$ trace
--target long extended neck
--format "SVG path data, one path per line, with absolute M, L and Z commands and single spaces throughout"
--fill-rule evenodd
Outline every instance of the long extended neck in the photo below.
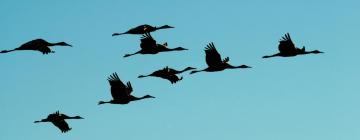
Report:
M 46 122 L 50 122 L 51 121 L 47 119 L 43 119 L 39 121 L 34 121 L 34 123 Z
M 101 101 L 97 104 L 99 105 L 104 104 L 111 103 L 111 101 Z
M 176 47 L 178 48 L 167 48 L 163 51 L 182 51 L 187 50 L 180 47 Z
M 241 66 L 235 66 L 229 65 L 228 68 L 230 69 L 234 69 L 241 68 Z
M 228 65 L 227 67 L 231 69 L 245 68 L 252 68 L 250 66 L 244 65 L 237 66 L 233 66 L 229 64 Z
M 317 54 L 319 52 L 315 51 L 305 51 L 303 52 L 299 53 L 301 54 Z
M 14 49 L 12 50 L 4 50 L 0 51 L 0 53 L 6 53 L 11 52 L 16 50 Z
M 48 47 L 49 46 L 57 46 L 62 44 L 62 42 L 58 42 L 56 43 L 49 43 Z
M 142 75 L 138 76 L 138 78 L 142 78 L 150 76 L 151 75 Z
M 179 73 L 182 73 L 186 71 L 187 71 L 191 70 L 187 68 L 184 69 L 180 71 L 177 71 L 177 75 Z
M 140 53 L 140 51 L 137 52 L 132 54 L 125 54 L 124 57 L 129 57 Z
M 148 98 L 150 97 L 144 96 L 142 97 L 135 97 L 131 100 L 134 101 L 136 101 Z
M 190 74 L 192 74 L 205 71 L 207 70 L 205 69 L 201 70 L 195 70 L 190 72 Z
M 82 119 L 82 118 L 78 116 L 73 116 L 75 117 L 68 117 L 64 119 Z
M 169 27 L 161 26 L 159 27 L 155 27 L 154 26 L 155 30 L 166 29 Z
M 113 33 L 112 36 L 116 36 L 126 34 L 128 33 L 126 32 L 122 33 Z
M 277 53 L 277 54 L 266 56 L 261 57 L 263 58 L 268 58 L 273 57 L 280 56 L 280 53 Z

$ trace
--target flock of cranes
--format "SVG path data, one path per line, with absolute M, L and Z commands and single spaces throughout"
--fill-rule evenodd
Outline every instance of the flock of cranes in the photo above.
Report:
M 250 68 L 252 67 L 246 65 L 234 66 L 229 64 L 230 58 L 226 57 L 222 59 L 213 42 L 210 42 L 205 49 L 205 60 L 208 67 L 201 70 L 196 70 L 196 68 L 191 67 L 187 67 L 182 70 L 176 70 L 167 66 L 165 68 L 152 72 L 151 74 L 138 76 L 138 78 L 151 77 L 158 77 L 170 81 L 173 85 L 184 78 L 176 75 L 191 70 L 190 75 L 199 72 L 213 72 L 222 71 L 226 69 Z M 141 25 L 122 33 L 115 33 L 111 36 L 116 36 L 126 34 L 133 34 L 142 35 L 140 46 L 140 50 L 131 54 L 125 54 L 124 57 L 129 57 L 138 54 L 156 54 L 162 52 L 189 50 L 181 47 L 169 48 L 167 43 L 157 44 L 156 40 L 151 36 L 150 32 L 153 32 L 157 30 L 164 29 L 174 28 L 174 27 L 167 25 L 156 27 L 145 24 L 146 25 Z M 108 101 L 99 101 L 98 104 L 127 104 L 131 102 L 155 97 L 149 95 L 145 95 L 141 97 L 132 96 L 133 89 L 130 82 L 125 83 L 121 81 L 117 73 L 116 72 L 111 75 L 107 79 L 111 87 L 111 93 L 112 99 Z M 291 57 L 299 55 L 324 53 L 318 50 L 310 51 L 306 51 L 304 46 L 302 49 L 296 47 L 291 38 L 289 33 L 286 33 L 279 42 L 278 48 L 279 52 L 273 55 L 263 56 L 263 58 L 278 57 Z M 10 50 L 6 50 L 0 51 L 0 53 L 6 53 L 23 50 L 29 50 L 38 51 L 44 54 L 54 53 L 56 52 L 51 50 L 51 46 L 64 46 L 73 47 L 65 42 L 50 43 L 42 39 L 36 39 L 23 44 L 17 48 Z M 61 130 L 62 133 L 68 132 L 71 129 L 65 120 L 68 119 L 84 119 L 79 116 L 70 117 L 57 111 L 57 112 L 50 114 L 46 118 L 39 121 L 35 121 L 34 123 L 46 122 L 50 122 Z

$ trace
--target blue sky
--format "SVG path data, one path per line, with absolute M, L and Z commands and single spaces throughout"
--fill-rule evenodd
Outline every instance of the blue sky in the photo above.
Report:
M 26 1 L 0 0 L 1 34 L 0 50 L 18 47 L 23 43 L 36 38 L 43 38 L 51 42 L 64 41 L 74 46 L 73 48 L 55 47 L 56 54 L 44 55 L 38 52 L 17 52 L 0 55 L 1 74 L 0 103 L 1 108 L 0 123 L 0 139 L 17 140 L 39 140 L 43 139 L 62 140 L 77 140 L 81 139 L 94 140 L 102 139 L 155 140 L 169 139 L 174 140 L 216 140 L 221 139 L 238 140 L 355 140 L 360 138 L 359 85 L 358 72 L 360 68 L 357 62 L 359 49 L 358 44 L 360 2 L 355 0 L 304 0 L 300 1 L 284 0 L 203 1 L 167 1 L 163 0 L 153 1 L 116 0 L 88 1 L 80 0 L 75 2 L 70 0 L 55 1 L 37 0 Z M 246 64 L 254 68 L 243 70 L 229 70 L 217 73 L 182 74 L 183 80 L 173 86 L 166 80 L 154 78 L 138 79 L 137 76 L 168 66 L 179 69 L 189 66 L 200 68 L 206 68 L 203 48 L 210 42 L 214 42 L 222 56 L 229 56 L 233 65 Z M 130 35 L 111 37 L 112 32 L 121 32 L 141 24 L 161 25 L 168 24 L 176 27 L 172 29 L 157 31 L 151 35 L 160 43 L 167 41 L 170 47 L 186 47 L 189 51 L 175 53 L 167 53 L 151 56 L 135 56 L 123 59 L 124 54 L 134 52 L 138 50 L 140 36 Z M 113 72 L 117 72 L 122 80 L 132 82 L 135 97 L 150 94 L 158 98 L 135 102 L 125 105 L 97 105 L 97 101 L 111 99 L 107 77 Z M 289 31 L 297 47 L 306 46 L 308 50 L 319 49 L 325 54 L 284 58 L 262 59 L 263 55 L 272 54 L 277 51 L 278 39 Z M 58 110 L 69 115 L 81 115 L 85 120 L 68 121 L 73 130 L 63 135 L 51 124 L 36 124 L 32 122 Z

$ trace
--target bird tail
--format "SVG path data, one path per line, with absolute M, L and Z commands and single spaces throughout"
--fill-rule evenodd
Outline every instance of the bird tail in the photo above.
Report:
M 4 50 L 0 51 L 0 53 L 6 53 L 11 52 L 16 50 L 14 49 L 12 50 Z

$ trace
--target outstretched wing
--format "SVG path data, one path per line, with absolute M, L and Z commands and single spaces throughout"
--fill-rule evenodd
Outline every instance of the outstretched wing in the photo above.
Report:
M 114 100 L 120 99 L 127 96 L 128 94 L 126 93 L 127 89 L 127 88 L 124 83 L 120 80 L 117 74 L 118 73 L 114 73 L 108 77 L 108 80 L 111 86 L 111 94 Z
M 219 54 L 214 45 L 212 41 L 211 43 L 209 43 L 205 49 L 206 57 L 206 62 L 209 67 L 214 66 L 221 65 L 222 62 L 220 54 Z
M 60 119 L 58 119 L 54 121 L 51 122 L 56 126 L 56 127 L 60 129 L 62 133 L 64 133 L 70 130 L 71 130 L 71 129 L 64 119 L 58 118 Z
M 160 77 L 164 79 L 167 79 L 168 80 L 173 84 L 181 80 L 183 78 L 180 78 L 175 74 L 173 69 L 172 69 L 167 66 L 161 70 L 157 71 L 161 73 Z
M 131 81 L 127 82 L 127 88 L 126 86 L 127 92 L 126 91 L 127 95 L 130 95 L 133 90 L 132 86 L 130 82 Z
M 292 41 L 289 33 L 288 33 L 286 34 L 285 34 L 279 42 L 279 44 L 278 48 L 281 54 L 282 53 L 290 53 L 296 51 L 296 48 L 293 42 Z
M 143 49 L 153 49 L 157 46 L 156 43 L 156 42 L 153 38 L 150 33 L 145 33 L 141 39 L 141 42 L 140 47 Z
M 169 73 L 168 73 L 165 74 L 160 76 L 160 78 L 161 78 L 165 79 L 169 81 L 173 84 L 181 80 L 182 80 L 182 76 L 180 79 L 177 75 Z
M 47 119 L 50 120 L 56 119 L 56 118 L 60 116 L 60 115 L 59 111 L 57 111 L 53 113 L 48 115 Z
M 59 111 L 54 112 L 56 113 L 49 114 L 47 119 L 51 121 L 56 127 L 60 129 L 62 133 L 64 133 L 70 130 L 71 130 L 71 129 L 65 121 L 64 118 L 63 119 L 61 115 L 63 115 L 59 113 Z
M 227 57 L 221 61 L 224 63 L 226 63 L 230 61 L 229 57 Z
M 16 50 L 35 50 L 39 51 L 44 54 L 47 54 L 52 52 L 50 48 L 47 46 L 51 45 L 51 44 L 43 39 L 36 39 L 32 40 L 21 45 L 20 47 L 15 49 Z
M 168 80 L 173 84 L 183 79 L 182 78 L 181 76 L 180 79 L 177 75 L 173 74 L 169 74 L 167 78 L 167 80 Z
M 45 47 L 39 47 L 38 50 L 39 51 L 44 54 L 47 54 L 52 53 L 51 49 L 49 47 L 43 46 Z

